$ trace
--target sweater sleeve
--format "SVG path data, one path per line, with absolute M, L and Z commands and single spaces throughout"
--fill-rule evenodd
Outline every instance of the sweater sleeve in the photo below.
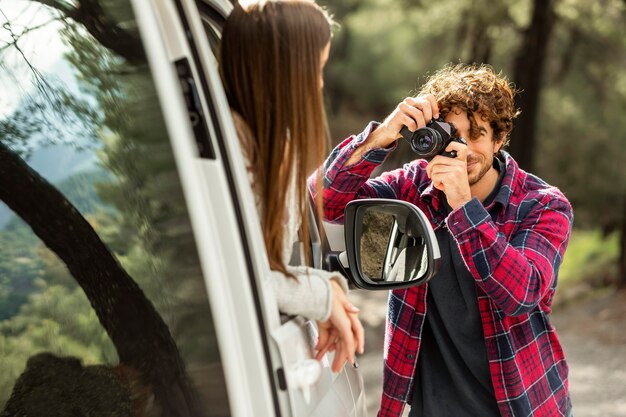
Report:
M 288 266 L 288 271 L 293 274 L 295 278 L 287 276 L 278 271 L 271 271 L 273 277 L 271 281 L 280 311 L 287 314 L 303 316 L 310 319 L 325 321 L 329 318 L 332 304 L 332 295 L 330 285 L 331 280 L 336 281 L 347 294 L 348 288 L 345 279 L 338 274 L 302 266 Z

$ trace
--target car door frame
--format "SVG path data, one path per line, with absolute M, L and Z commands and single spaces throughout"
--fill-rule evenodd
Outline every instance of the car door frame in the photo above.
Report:
M 315 337 L 315 325 L 300 318 L 281 319 L 272 289 L 272 279 L 254 199 L 230 112 L 217 69 L 216 61 L 206 36 L 198 10 L 193 0 L 136 0 L 139 25 L 148 43 L 146 47 L 160 95 L 166 121 L 176 156 L 205 275 L 229 392 L 232 416 L 252 416 L 283 415 L 319 417 L 329 415 L 364 416 L 366 412 L 362 377 L 356 369 L 348 367 L 334 375 L 330 369 L 332 354 L 321 362 L 322 374 L 318 381 L 308 389 L 296 387 L 289 371 L 309 356 Z M 190 67 L 202 113 L 206 116 L 214 157 L 203 156 L 197 145 L 197 132 L 190 126 L 180 85 L 176 85 L 176 63 L 184 59 Z M 296 346 L 300 354 L 294 355 L 285 349 Z M 219 261 L 208 254 L 220 252 Z M 210 236 L 220 236 L 219 242 L 211 241 Z M 229 279 L 215 280 L 220 273 Z M 209 5 L 217 0 L 202 0 Z M 216 195 L 231 197 L 216 199 Z M 223 338 L 229 331 L 233 334 Z
M 219 138 L 236 136 L 215 65 L 197 65 L 203 62 L 211 62 L 208 42 L 197 36 L 191 36 L 191 32 L 202 33 L 201 23 L 193 2 L 185 0 L 133 0 L 133 5 L 159 97 L 182 183 L 204 274 L 229 396 L 230 411 L 233 416 L 281 416 L 282 407 L 277 392 L 278 383 L 272 365 L 278 358 L 268 339 L 267 322 L 272 319 L 266 313 L 273 300 L 270 293 L 260 290 L 256 277 L 261 267 L 259 257 L 251 256 L 251 251 L 264 251 L 263 242 L 258 230 L 247 226 L 258 221 L 239 146 L 236 141 L 214 140 Z M 213 141 L 215 158 L 201 156 L 188 112 L 175 63 L 185 59 L 191 69 L 193 78 L 198 81 L 197 92 Z

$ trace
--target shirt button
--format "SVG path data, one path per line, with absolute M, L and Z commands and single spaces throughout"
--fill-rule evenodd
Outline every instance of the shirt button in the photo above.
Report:
M 408 354 L 406 355 L 407 359 L 413 359 L 413 355 L 412 354 Z

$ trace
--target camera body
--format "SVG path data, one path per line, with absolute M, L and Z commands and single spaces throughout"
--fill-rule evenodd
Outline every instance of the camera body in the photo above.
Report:
M 418 129 L 413 133 L 405 126 L 401 129 L 400 133 L 410 144 L 412 150 L 422 159 L 431 160 L 434 156 L 439 155 L 455 158 L 457 152 L 445 152 L 445 149 L 453 140 L 466 145 L 465 139 L 456 136 L 456 129 L 453 124 L 445 122 L 441 117 L 438 119 L 433 119 L 424 127 Z

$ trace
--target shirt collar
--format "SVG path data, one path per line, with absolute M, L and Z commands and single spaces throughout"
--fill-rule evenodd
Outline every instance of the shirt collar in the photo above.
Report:
M 492 204 L 498 203 L 504 207 L 505 207 L 509 204 L 513 191 L 513 185 L 518 175 L 519 168 L 515 160 L 505 151 L 500 151 L 500 154 L 495 158 L 498 158 L 505 171 L 498 193 L 494 199 Z

